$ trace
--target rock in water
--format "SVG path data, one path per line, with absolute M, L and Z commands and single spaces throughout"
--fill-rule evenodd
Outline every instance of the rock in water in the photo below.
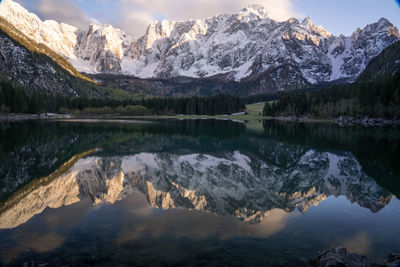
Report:
M 400 267 L 400 254 L 390 254 L 388 259 L 385 265 L 385 267 Z
M 343 247 L 339 247 L 324 251 L 310 261 L 311 265 L 315 267 L 342 267 L 340 266 L 363 267 L 384 266 L 386 265 L 380 265 L 375 262 L 370 260 L 365 256 L 350 253 Z
M 355 267 L 373 267 L 377 266 L 384 267 L 400 267 L 400 254 L 390 254 L 388 258 L 385 262 L 381 264 L 368 259 L 366 256 L 350 253 L 343 247 L 339 247 L 337 248 L 330 249 L 322 252 L 317 256 L 310 261 L 310 264 L 315 267 L 340 267 L 344 266 Z

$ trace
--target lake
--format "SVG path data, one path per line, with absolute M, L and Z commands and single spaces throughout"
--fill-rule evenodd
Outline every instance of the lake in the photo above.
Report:
M 171 120 L 167 121 L 112 121 L 24 122 L 0 124 L 0 265 L 20 265 L 27 263 L 58 265 L 160 265 L 215 265 L 246 266 L 250 265 L 307 266 L 310 259 L 322 250 L 340 246 L 378 260 L 385 259 L 389 253 L 400 253 L 400 128 L 386 128 L 340 127 L 327 124 L 299 124 L 265 121 L 253 129 L 240 122 L 213 120 Z

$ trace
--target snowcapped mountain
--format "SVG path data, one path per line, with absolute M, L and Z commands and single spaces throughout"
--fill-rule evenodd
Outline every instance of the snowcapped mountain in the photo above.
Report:
M 154 23 L 149 26 L 144 36 L 135 41 L 122 62 L 122 71 L 139 77 L 157 77 L 168 78 L 177 76 L 206 77 L 223 74 L 226 79 L 236 80 L 251 79 L 261 76 L 267 76 L 270 80 L 278 82 L 282 88 L 295 83 L 303 82 L 312 84 L 346 78 L 355 78 L 364 70 L 367 63 L 385 48 L 400 38 L 399 32 L 390 22 L 385 19 L 357 31 L 350 37 L 336 37 L 319 26 L 315 26 L 309 17 L 301 22 L 293 18 L 283 22 L 272 21 L 260 6 L 256 10 L 253 6 L 233 15 L 227 14 L 196 21 L 174 22 L 163 21 Z
M 73 77 L 69 71 L 72 66 L 63 58 L 63 62 L 57 62 L 48 57 L 43 55 L 50 51 L 53 55 L 62 58 L 50 50 L 40 47 L 42 53 L 35 53 L 23 45 L 17 42 L 6 33 L 1 30 L 10 25 L 0 17 L 0 74 L 5 76 L 7 79 L 16 81 L 31 93 L 35 92 L 48 93 L 54 93 L 72 96 L 78 96 L 81 90 L 69 82 L 73 79 L 80 80 L 76 77 Z M 30 44 L 31 41 L 21 37 L 19 41 L 23 40 L 26 44 Z M 17 32 L 10 31 L 14 36 L 22 37 Z M 66 63 L 62 67 L 60 63 Z
M 62 23 L 61 24 L 55 21 L 49 20 L 43 22 L 39 17 L 32 13 L 30 13 L 17 3 L 10 0 L 3 0 L 0 4 L 0 16 L 6 20 L 23 33 L 38 43 L 43 43 L 56 52 L 69 58 L 74 56 L 73 52 L 76 45 L 76 33 L 77 29 L 75 27 Z
M 256 5 L 251 5 L 236 14 L 223 14 L 204 19 L 174 22 L 165 20 L 150 24 L 143 37 L 135 38 L 109 25 L 91 25 L 86 29 L 80 29 L 53 21 L 41 21 L 38 17 L 11 0 L 3 0 L 0 5 L 0 15 L 33 40 L 46 45 L 69 60 L 75 68 L 82 72 L 91 73 L 106 73 L 123 74 L 143 78 L 155 78 L 168 79 L 182 76 L 196 78 L 210 77 L 225 81 L 257 81 L 260 91 L 280 90 L 342 79 L 353 81 L 359 76 L 371 59 L 377 56 L 382 50 L 400 39 L 400 34 L 396 27 L 383 18 L 376 23 L 367 26 L 363 29 L 358 29 L 350 36 L 334 36 L 320 26 L 315 26 L 309 17 L 301 22 L 294 18 L 281 22 L 272 20 L 263 7 Z
M 77 44 L 74 52 L 77 58 L 87 63 L 89 72 L 111 72 L 118 73 L 122 72 L 120 63 L 124 56 L 124 48 L 128 46 L 131 39 L 124 34 L 121 30 L 115 29 L 109 25 L 100 26 L 91 24 L 86 32 L 80 31 L 77 32 Z M 79 66 L 79 62 L 75 63 Z
M 118 39 L 122 34 L 121 31 L 115 29 L 110 26 L 103 26 L 91 25 L 88 29 L 84 38 L 84 32 L 72 26 L 51 20 L 42 21 L 34 14 L 29 12 L 17 3 L 11 0 L 3 0 L 0 4 L 0 16 L 14 26 L 29 38 L 37 42 L 44 44 L 57 53 L 67 58 L 70 62 L 78 71 L 91 73 L 101 69 L 96 68 L 96 62 L 91 59 L 96 59 L 100 62 L 107 62 L 107 58 L 109 54 L 117 55 L 120 50 L 117 45 L 123 42 Z M 116 38 L 119 40 L 110 40 L 110 38 Z M 91 51 L 91 55 L 88 55 L 88 51 Z

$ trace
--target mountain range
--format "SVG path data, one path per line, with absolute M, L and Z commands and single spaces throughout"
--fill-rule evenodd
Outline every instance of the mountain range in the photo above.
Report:
M 117 75 L 113 85 L 132 91 L 166 95 L 174 95 L 170 87 L 182 87 L 185 94 L 193 88 L 192 94 L 202 94 L 202 89 L 211 87 L 211 91 L 203 94 L 213 94 L 232 90 L 234 94 L 247 95 L 266 93 L 271 91 L 301 88 L 331 82 L 351 82 L 356 80 L 371 60 L 381 53 L 385 48 L 400 40 L 400 34 L 397 28 L 384 18 L 361 29 L 357 29 L 351 36 L 335 36 L 320 26 L 315 26 L 309 17 L 301 21 L 294 18 L 281 22 L 273 20 L 263 7 L 258 5 L 250 5 L 236 14 L 222 14 L 203 19 L 173 22 L 165 20 L 150 24 L 142 37 L 131 36 L 110 25 L 88 25 L 88 29 L 80 29 L 66 24 L 48 20 L 44 21 L 12 0 L 3 0 L 0 4 L 0 16 L 24 35 L 38 44 L 42 44 L 63 57 L 78 71 L 90 75 L 94 79 L 107 84 L 110 79 L 109 74 Z M 0 51 L 5 48 L 0 44 Z M 25 63 L 20 62 L 19 67 Z

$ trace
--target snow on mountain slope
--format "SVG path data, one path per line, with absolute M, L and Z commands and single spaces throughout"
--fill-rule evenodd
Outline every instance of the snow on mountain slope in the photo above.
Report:
M 118 73 L 121 72 L 121 61 L 124 56 L 123 47 L 128 45 L 125 40 L 131 40 L 121 30 L 115 29 L 110 25 L 99 26 L 91 24 L 87 31 L 79 31 L 77 34 L 77 45 L 75 51 L 76 56 L 82 60 L 88 62 L 95 72 L 114 72 Z
M 17 3 L 11 0 L 3 0 L 0 4 L 0 16 L 4 18 L 28 37 L 38 43 L 42 43 L 46 45 L 55 52 L 67 58 L 74 67 L 79 71 L 89 73 L 94 73 L 104 70 L 100 65 L 107 65 L 110 71 L 115 70 L 116 71 L 120 70 L 113 61 L 114 57 L 119 60 L 123 57 L 122 48 L 123 42 L 121 38 L 125 37 L 125 34 L 109 25 L 100 26 L 94 25 L 90 25 L 87 30 L 83 31 L 73 26 L 51 20 L 41 21 L 35 14 L 30 13 Z
M 43 22 L 35 15 L 28 12 L 18 4 L 10 0 L 3 0 L 0 5 L 0 15 L 36 41 L 44 43 L 58 53 L 63 55 L 80 71 L 94 73 L 114 73 L 131 75 L 141 78 L 168 78 L 183 76 L 198 78 L 219 75 L 219 79 L 236 81 L 262 79 L 263 86 L 275 89 L 284 89 L 301 84 L 313 84 L 341 79 L 354 80 L 365 68 L 367 64 L 385 48 L 400 39 L 399 30 L 384 18 L 362 29 L 358 29 L 350 36 L 334 36 L 320 26 L 315 26 L 309 17 L 301 22 L 293 18 L 283 22 L 273 21 L 262 6 L 251 5 L 236 14 L 223 14 L 204 19 L 174 22 L 165 20 L 150 24 L 142 37 L 134 38 L 109 25 L 91 25 L 84 30 L 52 21 Z
M 74 49 L 76 45 L 76 33 L 77 29 L 75 27 L 62 23 L 60 24 L 54 21 L 50 20 L 43 22 L 34 13 L 30 13 L 17 3 L 10 0 L 3 0 L 0 4 L 0 16 L 5 19 L 30 38 L 34 40 L 38 43 L 43 43 L 56 52 L 67 57 L 74 57 Z
M 332 63 L 332 72 L 330 80 L 335 80 L 341 78 L 357 78 L 366 67 L 371 60 L 382 52 L 386 47 L 399 40 L 400 35 L 396 27 L 395 27 L 386 19 L 382 18 L 376 23 L 367 26 L 363 29 L 358 29 L 349 37 L 340 36 L 333 41 L 329 48 L 328 56 Z
M 19 84 L 23 86 L 31 93 L 35 93 L 39 92 L 44 93 L 54 93 L 72 96 L 78 96 L 80 92 L 79 88 L 74 87 L 70 82 L 72 77 L 69 72 L 64 69 L 49 57 L 44 57 L 32 52 L 22 45 L 16 42 L 0 29 L 0 66 L 1 74 L 6 76 L 10 80 L 18 81 Z M 0 24 L 4 26 L 1 21 Z

